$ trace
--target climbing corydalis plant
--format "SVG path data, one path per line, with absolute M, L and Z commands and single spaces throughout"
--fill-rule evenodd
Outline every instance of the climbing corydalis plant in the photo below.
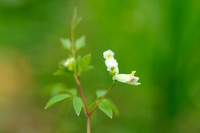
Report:
M 77 16 L 77 12 L 75 9 L 74 14 L 72 19 L 71 28 L 71 39 L 61 39 L 64 49 L 66 49 L 70 54 L 68 58 L 64 60 L 59 63 L 59 68 L 55 73 L 55 75 L 72 74 L 74 77 L 77 87 L 77 89 L 68 89 L 66 88 L 55 95 L 48 101 L 45 107 L 45 109 L 46 109 L 58 102 L 62 101 L 66 99 L 71 98 L 73 99 L 73 106 L 76 114 L 79 116 L 83 108 L 87 119 L 87 133 L 90 133 L 90 123 L 91 117 L 96 109 L 97 107 L 109 117 L 112 118 L 113 116 L 113 112 L 118 115 L 118 111 L 117 109 L 111 100 L 107 98 L 106 97 L 117 82 L 127 83 L 128 84 L 135 85 L 139 85 L 140 83 L 136 82 L 140 79 L 139 78 L 134 76 L 134 75 L 136 71 L 133 71 L 129 74 L 119 74 L 119 70 L 117 61 L 114 57 L 114 53 L 110 50 L 105 51 L 103 54 L 104 60 L 105 58 L 105 64 L 108 70 L 112 77 L 113 82 L 110 88 L 106 90 L 97 90 L 96 93 L 96 99 L 89 107 L 87 102 L 86 101 L 80 81 L 81 74 L 93 68 L 90 64 L 91 56 L 92 55 L 88 54 L 84 56 L 77 55 L 78 51 L 85 46 L 85 36 L 83 36 L 75 40 L 75 29 L 79 23 L 81 19 Z M 79 94 L 78 96 L 77 91 L 78 89 Z

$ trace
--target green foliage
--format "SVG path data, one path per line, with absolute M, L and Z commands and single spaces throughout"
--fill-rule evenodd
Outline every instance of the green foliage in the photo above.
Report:
M 54 72 L 55 77 L 56 76 L 60 75 L 64 75 L 72 73 L 73 72 L 67 69 L 69 68 L 62 66 L 60 66 L 56 72 Z
M 74 19 L 73 17 L 74 23 L 74 27 L 76 27 L 82 19 L 82 18 L 78 16 L 77 12 L 77 8 L 74 8 Z
M 83 105 L 82 101 L 80 97 L 74 97 L 73 102 L 73 106 L 75 111 L 78 117 L 80 115 Z
M 111 113 L 112 114 L 111 112 L 114 112 L 115 115 L 118 115 L 119 113 L 118 109 L 116 107 L 113 102 L 109 99 L 108 98 L 104 98 L 101 103 L 100 103 L 98 107 L 99 107 L 99 109 L 105 113 L 105 114 L 111 118 L 112 118 L 111 115 L 112 117 Z M 96 93 L 97 99 L 101 98 L 102 96 L 106 94 L 107 91 L 105 90 L 97 90 Z
M 66 49 L 70 50 L 71 48 L 71 42 L 68 38 L 66 39 L 61 38 L 62 45 L 64 49 Z
M 75 44 L 76 50 L 77 51 L 85 46 L 85 36 L 84 36 L 80 37 L 80 38 L 76 40 Z
M 112 119 L 113 115 L 113 111 L 111 106 L 109 102 L 104 99 L 103 99 L 99 105 L 98 106 L 99 109 L 103 112 L 110 118 Z
M 109 103 L 115 115 L 119 115 L 119 111 L 115 105 L 110 99 L 106 98 L 104 100 L 108 102 L 106 103 Z
M 113 113 L 113 111 L 115 115 L 119 115 L 119 112 L 117 108 L 111 100 L 107 98 L 103 99 L 101 103 L 100 103 L 98 107 L 99 107 L 99 109 L 105 113 L 108 117 L 112 118 Z M 95 93 L 97 94 L 97 98 L 99 98 L 103 96 L 106 92 L 105 90 L 99 90 Z
M 99 98 L 103 96 L 107 91 L 105 90 L 97 90 L 96 92 L 97 98 Z
M 45 109 L 46 109 L 58 102 L 59 102 L 65 99 L 70 97 L 70 95 L 68 94 L 60 94 L 58 95 L 57 95 L 51 98 L 47 103 L 45 107 Z
M 77 60 L 78 68 L 79 73 L 87 71 L 93 68 L 94 67 L 89 65 L 91 60 L 91 54 L 89 54 L 82 57 L 81 59 L 80 55 Z

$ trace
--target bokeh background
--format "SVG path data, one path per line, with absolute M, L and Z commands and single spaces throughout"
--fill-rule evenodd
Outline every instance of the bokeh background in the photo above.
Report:
M 92 133 L 99 133 L 200 133 L 200 0 L 194 0 L 111 0 L 0 0 L 0 133 L 85 133 L 85 118 L 83 112 L 80 117 L 76 117 L 70 99 L 59 103 L 47 110 L 43 109 L 47 101 L 54 92 L 52 92 L 55 88 L 63 85 L 69 88 L 75 87 L 75 84 L 72 76 L 53 76 L 52 73 L 56 71 L 58 62 L 66 58 L 69 53 L 63 50 L 60 42 L 60 38 L 65 38 L 70 36 L 70 25 L 74 6 L 78 8 L 79 14 L 83 19 L 76 31 L 76 36 L 86 35 L 87 41 L 87 47 L 81 50 L 80 54 L 92 53 L 92 63 L 96 68 L 82 75 L 82 85 L 89 104 L 95 97 L 95 90 L 108 88 L 111 84 L 112 80 L 106 69 L 102 55 L 103 51 L 110 49 L 114 51 L 119 64 L 120 73 L 129 73 L 133 70 L 137 70 L 136 76 L 140 77 L 141 86 L 132 86 L 124 84 L 119 84 L 114 88 L 109 96 L 114 102 L 121 113 L 111 120 L 98 110 L 92 119 Z

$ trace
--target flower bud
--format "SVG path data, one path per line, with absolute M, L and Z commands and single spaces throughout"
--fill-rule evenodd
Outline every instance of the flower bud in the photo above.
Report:
M 75 61 L 73 57 L 69 58 L 63 63 L 63 67 L 64 66 L 68 68 L 68 70 L 73 71 L 75 65 Z

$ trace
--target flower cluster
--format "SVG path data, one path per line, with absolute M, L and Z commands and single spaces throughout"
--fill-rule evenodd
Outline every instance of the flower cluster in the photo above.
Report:
M 118 64 L 116 60 L 114 58 L 114 53 L 110 50 L 106 51 L 103 53 L 103 55 L 105 59 L 105 63 L 107 67 L 107 70 L 111 73 L 109 74 L 113 75 L 119 74 Z
M 105 58 L 105 63 L 107 67 L 107 69 L 113 77 L 113 80 L 116 80 L 120 82 L 129 84 L 134 85 L 138 85 L 142 84 L 137 82 L 139 79 L 139 77 L 135 77 L 134 75 L 136 72 L 137 71 L 132 71 L 132 73 L 130 74 L 119 74 L 119 70 L 117 61 L 116 60 L 115 58 L 114 60 L 114 52 L 110 51 L 112 50 L 108 50 L 103 53 L 103 57 Z

